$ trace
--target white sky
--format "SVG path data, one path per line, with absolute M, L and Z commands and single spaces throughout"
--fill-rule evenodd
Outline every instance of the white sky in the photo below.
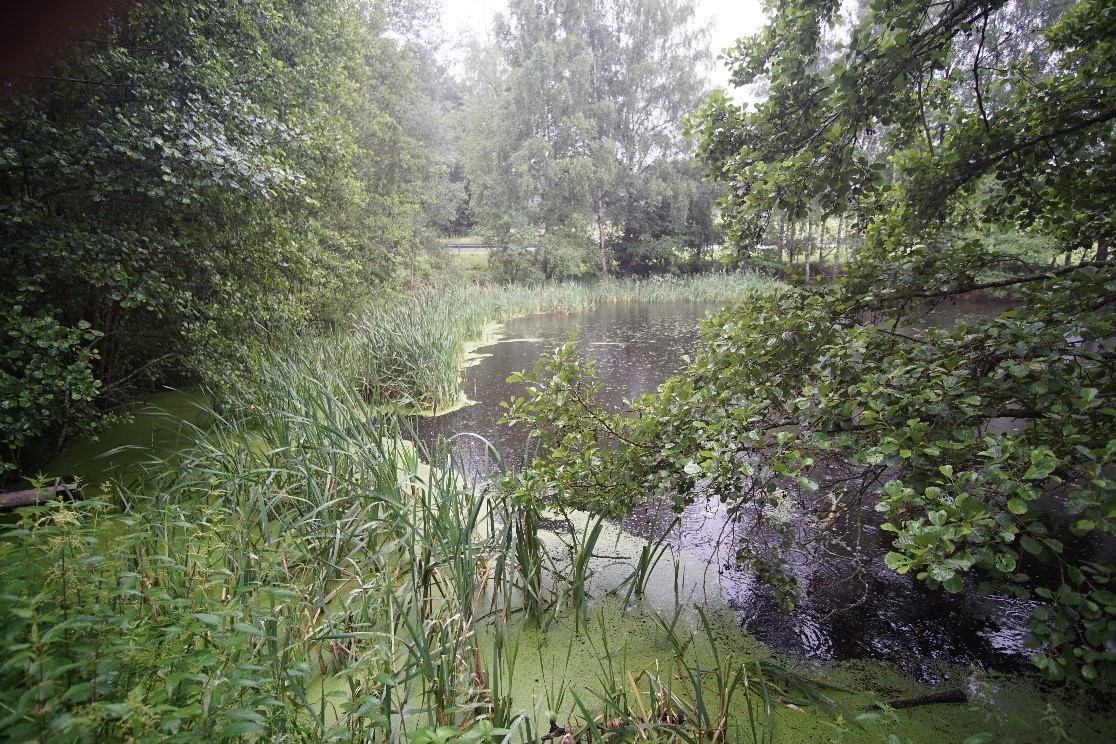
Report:
M 711 50 L 714 57 L 722 50 L 733 45 L 737 38 L 754 33 L 762 26 L 765 20 L 760 0 L 695 0 L 698 20 L 703 22 L 711 19 Z M 493 15 L 506 7 L 504 0 L 443 0 L 443 21 L 447 34 L 452 38 L 471 30 L 483 39 L 490 29 Z M 728 74 L 718 62 L 711 73 L 711 83 L 728 89 Z

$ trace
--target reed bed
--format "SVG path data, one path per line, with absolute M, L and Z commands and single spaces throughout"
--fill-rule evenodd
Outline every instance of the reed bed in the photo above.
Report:
M 492 577 L 478 568 L 510 553 L 511 534 L 498 526 L 496 496 L 466 487 L 450 467 L 430 467 L 401 433 L 396 419 L 371 405 L 325 365 L 331 361 L 327 347 L 312 354 L 265 354 L 257 384 L 226 400 L 210 429 L 195 431 L 196 445 L 169 462 L 149 467 L 150 480 L 83 502 L 29 508 L 0 545 L 4 647 L 22 650 L 0 668 L 0 735 L 41 741 L 139 739 L 394 740 L 425 726 L 473 726 L 487 696 L 475 627 L 494 618 Z
M 95 499 L 27 508 L 0 541 L 0 645 L 6 653 L 0 668 L 0 737 L 39 741 L 198 740 L 432 741 L 438 739 L 537 741 L 549 731 L 544 713 L 510 697 L 521 627 L 569 622 L 585 627 L 599 520 L 577 535 L 566 566 L 549 559 L 539 541 L 539 504 L 516 502 L 497 492 L 468 486 L 456 473 L 451 453 L 421 452 L 405 438 L 397 420 L 348 385 L 328 345 L 310 353 L 264 353 L 256 385 L 244 388 L 211 413 L 216 425 L 194 431 L 195 446 L 164 462 L 148 463 L 146 482 L 113 486 Z M 609 733 L 591 721 L 617 704 L 611 690 L 630 674 L 601 648 L 602 661 L 616 678 L 602 685 L 598 706 L 570 694 L 571 717 L 584 710 L 589 739 Z M 685 695 L 672 702 L 659 695 L 655 707 L 682 710 Z M 668 715 L 643 726 L 681 725 Z
M 723 273 L 681 278 L 631 279 L 610 279 L 589 283 L 560 283 L 536 285 L 486 286 L 455 286 L 425 290 L 368 306 L 353 330 L 338 334 L 326 341 L 342 358 L 343 367 L 354 379 L 349 380 L 369 401 L 410 410 L 440 411 L 457 404 L 463 393 L 460 386 L 462 361 L 467 342 L 479 340 L 489 325 L 513 318 L 548 313 L 568 313 L 606 303 L 689 301 L 732 303 L 760 293 L 783 291 L 785 285 L 756 273 Z
M 424 452 L 412 444 L 387 402 L 434 406 L 452 397 L 464 342 L 501 317 L 686 293 L 723 299 L 739 279 L 650 287 L 632 282 L 420 294 L 394 311 L 372 307 L 354 333 L 295 340 L 290 348 L 260 351 L 251 383 L 225 391 L 206 417 L 213 425 L 192 430 L 193 445 L 169 458 L 145 463 L 143 479 L 114 483 L 85 501 L 23 508 L 0 542 L 0 739 L 47 741 L 539 741 L 550 731 L 546 711 L 511 696 L 523 627 L 586 626 L 600 519 L 573 535 L 567 560 L 548 555 L 540 536 L 541 504 L 465 483 L 450 452 Z M 717 715 L 706 714 L 696 660 L 680 661 L 668 671 L 626 668 L 604 642 L 599 650 L 602 673 L 591 700 L 564 680 L 550 680 L 553 703 L 563 703 L 580 736 L 594 740 L 615 736 L 621 719 L 626 733 L 694 741 L 726 738 L 728 695 L 717 697 Z M 663 547 L 649 544 L 617 591 L 639 592 Z M 717 672 L 741 697 L 755 696 L 734 662 L 717 657 Z M 452 364 L 452 373 L 434 371 L 433 356 Z

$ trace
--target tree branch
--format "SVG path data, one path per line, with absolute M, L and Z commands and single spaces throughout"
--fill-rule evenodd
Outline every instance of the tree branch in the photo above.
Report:
M 131 83 L 116 83 L 73 78 L 62 77 L 32 74 L 26 74 L 19 76 L 27 79 L 80 84 L 96 86 L 110 87 L 131 88 L 135 86 Z
M 980 40 L 979 44 L 974 56 L 973 69 L 974 88 L 976 100 L 983 124 L 986 132 L 990 132 L 990 126 L 981 91 L 980 71 L 980 62 L 986 39 L 986 34 L 988 18 L 984 15 L 982 22 Z
M 1018 142 L 1002 151 L 974 164 L 970 170 L 971 176 L 965 179 L 965 181 L 983 173 L 987 168 L 1019 152 L 1039 144 L 1087 129 L 1095 125 L 1106 123 L 1116 118 L 1116 109 L 1109 109 L 1094 117 L 1082 121 L 1070 126 Z
M 1088 262 L 1053 270 L 1038 274 L 997 281 L 958 287 L 934 292 L 913 292 L 905 296 L 913 298 L 933 298 L 954 296 L 987 289 L 1001 288 L 1042 281 L 1060 276 L 1067 275 L 1086 267 L 1105 268 L 1116 268 L 1116 260 L 1106 262 Z

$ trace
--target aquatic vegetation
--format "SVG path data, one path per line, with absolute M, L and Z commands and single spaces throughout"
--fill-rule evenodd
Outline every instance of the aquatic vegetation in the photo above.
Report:
M 268 352 L 261 359 L 256 385 L 227 394 L 208 427 L 193 426 L 194 446 L 148 468 L 138 482 L 108 484 L 99 498 L 25 508 L 0 544 L 0 614 L 5 662 L 0 668 L 0 731 L 13 738 L 48 740 L 204 739 L 429 740 L 505 738 L 536 740 L 546 732 L 545 711 L 534 711 L 513 693 L 524 626 L 557 627 L 572 618 L 575 627 L 586 627 L 602 521 L 559 516 L 571 529 L 566 550 L 544 546 L 541 512 L 493 490 L 472 487 L 456 474 L 451 452 L 421 452 L 405 438 L 398 422 L 350 386 L 333 350 L 323 343 L 314 353 Z M 564 692 L 560 683 L 549 700 L 566 715 L 591 714 L 579 726 L 595 739 L 612 730 L 593 721 L 612 706 L 591 704 L 580 687 Z M 632 675 L 604 641 L 594 652 L 609 673 L 598 675 L 599 701 L 611 701 Z
M 536 285 L 484 286 L 454 286 L 422 290 L 388 302 L 370 303 L 353 328 L 324 338 L 299 340 L 306 353 L 324 358 L 324 366 L 339 365 L 346 385 L 355 386 L 368 401 L 411 410 L 443 411 L 457 404 L 463 392 L 460 386 L 462 360 L 467 342 L 480 339 L 488 326 L 511 318 L 546 313 L 568 313 L 603 303 L 684 300 L 734 302 L 758 292 L 780 291 L 785 285 L 755 273 L 729 273 L 646 280 L 612 279 L 589 283 L 559 283 Z
M 220 408 L 208 412 L 215 425 L 193 428 L 194 447 L 149 467 L 139 482 L 109 484 L 98 498 L 26 508 L 0 544 L 0 613 L 6 662 L 0 667 L 0 730 L 9 737 L 57 740 L 288 738 L 330 740 L 418 739 L 443 733 L 536 737 L 540 726 L 510 696 L 521 616 L 557 620 L 560 597 L 573 596 L 576 612 L 583 613 L 599 521 L 580 540 L 571 555 L 573 571 L 563 571 L 540 545 L 539 512 L 525 512 L 496 491 L 470 487 L 456 473 L 450 453 L 419 452 L 404 436 L 397 419 L 373 405 L 347 383 L 334 351 L 323 343 L 314 353 L 266 352 L 254 386 L 227 393 Z
M 394 415 L 356 382 L 365 376 L 350 346 L 309 338 L 287 348 L 259 352 L 253 384 L 226 391 L 196 424 L 182 423 L 194 444 L 170 456 L 151 457 L 136 479 L 109 483 L 87 501 L 24 508 L 0 540 L 0 735 L 17 740 L 268 740 L 448 742 L 647 739 L 692 742 L 828 739 L 828 721 L 848 739 L 879 740 L 879 732 L 862 732 L 855 714 L 875 696 L 838 690 L 773 661 L 739 631 L 731 614 L 691 606 L 701 592 L 681 586 L 681 557 L 663 561 L 670 547 L 663 535 L 647 540 L 625 538 L 615 524 L 582 512 L 546 510 L 542 501 L 469 484 L 461 475 L 453 450 L 417 448 Z M 972 715 L 959 725 L 976 731 Z M 661 592 L 674 581 L 673 600 Z

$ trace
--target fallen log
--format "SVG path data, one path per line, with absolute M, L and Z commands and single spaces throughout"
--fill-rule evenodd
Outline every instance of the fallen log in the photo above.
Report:
M 60 481 L 54 485 L 38 488 L 4 493 L 0 493 L 0 510 L 9 510 L 24 506 L 34 505 L 57 499 L 75 499 L 81 497 L 81 487 L 75 482 Z
M 913 697 L 889 701 L 885 704 L 892 709 L 899 709 L 917 707 L 935 704 L 967 703 L 968 699 L 964 690 L 949 690 Z M 868 707 L 868 710 L 881 710 L 881 705 L 875 704 Z

